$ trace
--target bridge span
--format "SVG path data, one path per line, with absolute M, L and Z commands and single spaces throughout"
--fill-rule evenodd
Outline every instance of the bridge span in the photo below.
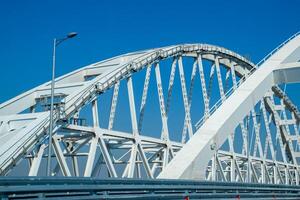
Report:
M 297 33 L 281 44 L 257 64 L 234 52 L 219 46 L 204 44 L 183 44 L 135 52 L 118 56 L 83 67 L 60 77 L 55 80 L 55 99 L 54 124 L 52 138 L 49 138 L 50 114 L 50 82 L 45 83 L 0 104 L 0 174 L 4 178 L 0 180 L 3 194 L 15 195 L 12 191 L 16 189 L 16 195 L 28 195 L 22 190 L 27 181 L 34 194 L 43 189 L 52 194 L 44 184 L 48 181 L 56 188 L 65 181 L 66 188 L 75 183 L 74 188 L 78 188 L 81 180 L 84 187 L 98 183 L 105 188 L 100 195 L 115 194 L 102 184 L 118 184 L 117 188 L 135 188 L 139 183 L 143 185 L 136 192 L 145 191 L 149 195 L 167 195 L 171 190 L 181 197 L 186 193 L 193 194 L 200 198 L 202 192 L 217 195 L 222 191 L 219 185 L 228 186 L 228 198 L 244 192 L 247 197 L 251 198 L 253 190 L 265 195 L 266 188 L 277 194 L 281 189 L 285 195 L 298 195 L 300 150 L 299 124 L 300 114 L 296 105 L 289 97 L 285 85 L 300 82 L 300 35 Z M 51 175 L 58 178 L 37 179 L 46 175 L 47 157 L 51 160 Z M 50 155 L 46 154 L 50 140 L 55 151 Z M 160 193 L 160 187 L 164 187 L 167 182 L 171 187 Z M 194 179 L 208 182 L 180 181 L 179 179 Z M 185 188 L 197 185 L 191 193 Z M 88 193 L 97 193 L 98 189 L 88 189 Z M 152 183 L 157 190 L 147 190 Z M 271 198 L 271 193 L 267 192 L 265 197 Z M 9 178 L 29 176 L 34 178 Z M 40 187 L 35 185 L 40 181 Z

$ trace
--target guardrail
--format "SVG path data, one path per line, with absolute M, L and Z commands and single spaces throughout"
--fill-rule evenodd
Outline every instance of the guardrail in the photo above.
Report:
M 61 178 L 55 177 L 33 178 L 16 178 L 0 178 L 0 195 L 1 199 L 152 199 L 182 199 L 259 199 L 300 199 L 300 186 L 295 186 L 264 184 L 237 183 L 221 182 L 201 181 L 181 180 L 164 180 L 158 179 L 154 180 L 128 179 L 107 179 L 83 178 L 78 177 L 74 178 Z
M 256 64 L 257 67 L 261 65 L 263 63 L 270 57 L 275 53 L 283 46 L 288 43 L 288 42 L 296 37 L 300 34 L 300 31 L 296 33 L 283 42 L 279 45 L 273 50 L 262 59 Z

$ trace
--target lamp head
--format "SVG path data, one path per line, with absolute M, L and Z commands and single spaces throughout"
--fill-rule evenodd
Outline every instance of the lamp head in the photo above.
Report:
M 78 35 L 77 34 L 76 32 L 72 32 L 68 34 L 67 37 L 68 38 L 72 38 Z

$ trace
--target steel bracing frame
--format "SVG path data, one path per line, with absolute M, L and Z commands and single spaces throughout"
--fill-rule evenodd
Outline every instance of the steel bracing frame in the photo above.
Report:
M 279 97 L 286 98 L 282 91 L 275 85 L 281 83 L 300 82 L 298 75 L 300 64 L 300 37 L 298 33 L 290 38 L 271 53 L 255 72 L 251 71 L 248 78 L 241 84 L 235 90 L 226 100 L 221 89 L 221 103 L 214 108 L 209 119 L 200 121 L 198 126 L 199 128 L 191 140 L 184 147 L 168 166 L 169 167 L 158 176 L 162 178 L 204 178 L 208 175 L 205 170 L 209 162 L 211 157 L 213 157 L 211 164 L 211 179 L 215 181 L 218 170 L 223 180 L 227 180 L 219 158 L 216 155 L 219 149 L 230 135 L 235 136 L 229 133 L 234 131 L 241 121 L 246 118 L 252 118 L 253 133 L 251 134 L 254 138 L 253 149 L 246 150 L 248 159 L 247 170 L 247 177 L 249 182 L 255 181 L 264 183 L 266 182 L 292 184 L 299 184 L 299 170 L 297 160 L 299 144 L 298 137 L 299 131 L 295 116 L 298 112 L 297 109 L 289 110 L 291 116 L 288 118 L 286 109 L 282 98 L 277 106 L 273 96 L 273 90 L 277 93 Z M 275 169 L 271 173 L 267 166 L 266 161 L 268 149 L 270 146 L 270 157 L 273 161 Z M 262 123 L 257 121 L 257 106 L 259 106 L 264 119 Z M 289 163 L 282 168 L 277 165 L 278 152 L 281 152 L 280 156 L 284 163 Z M 261 158 L 260 167 L 256 167 L 251 160 L 252 156 Z M 274 126 L 271 130 L 269 121 L 273 121 Z M 262 138 L 266 137 L 263 151 Z M 272 129 L 277 134 L 270 134 Z M 228 146 L 232 146 L 231 138 Z M 265 113 L 267 109 L 270 115 Z M 272 141 L 272 135 L 276 137 Z M 234 173 L 233 165 L 231 173 Z M 273 152 L 276 148 L 276 154 Z M 265 130 L 261 131 L 264 126 Z M 189 153 L 188 157 L 184 156 Z
M 184 44 L 122 55 L 87 66 L 56 79 L 55 88 L 55 129 L 51 139 L 54 151 L 51 159 L 54 164 L 51 170 L 53 176 L 69 176 L 129 178 L 201 178 L 214 181 L 247 182 L 285 184 L 299 184 L 299 176 L 298 157 L 300 157 L 299 144 L 299 122 L 300 116 L 297 108 L 277 84 L 298 81 L 293 73 L 298 65 L 292 59 L 284 65 L 272 65 L 276 69 L 265 67 L 271 72 L 275 71 L 272 84 L 267 85 L 255 102 L 240 108 L 241 116 L 235 117 L 232 124 L 226 117 L 221 120 L 220 110 L 237 101 L 229 99 L 239 94 L 239 90 L 272 60 L 272 56 L 258 67 L 238 54 L 221 47 L 204 44 Z M 0 135 L 1 139 L 0 158 L 0 174 L 7 175 L 13 173 L 14 169 L 28 161 L 29 167 L 24 173 L 30 176 L 42 175 L 47 156 L 48 141 L 50 81 L 16 97 L 0 105 Z M 159 134 L 145 131 L 150 122 L 146 119 L 154 108 L 159 111 L 158 122 L 151 126 L 157 126 Z M 181 118 L 173 111 L 180 107 L 182 113 L 181 126 L 174 132 L 174 125 L 170 118 Z M 216 129 L 208 127 L 218 125 L 220 121 L 229 127 L 216 133 L 217 137 L 211 132 Z M 120 117 L 129 119 L 130 129 L 121 130 Z M 91 119 L 89 124 L 84 124 L 83 115 L 88 112 Z M 142 80 L 143 84 L 141 93 L 135 88 Z M 118 110 L 119 105 L 128 107 L 128 112 Z M 300 36 L 296 36 L 281 48 L 283 49 Z M 289 51 L 285 54 L 295 56 L 294 52 Z M 108 112 L 99 111 L 107 106 Z M 252 86 L 249 91 L 260 90 Z M 280 48 L 273 56 L 280 54 Z M 178 95 L 181 100 L 174 100 Z M 197 118 L 194 113 L 201 113 Z M 174 133 L 178 139 L 174 141 Z M 198 147 L 192 146 L 194 142 Z M 150 102 L 156 100 L 156 104 Z

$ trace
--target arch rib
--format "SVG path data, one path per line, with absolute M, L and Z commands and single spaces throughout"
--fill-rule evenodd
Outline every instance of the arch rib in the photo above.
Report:
M 300 59 L 300 35 L 298 34 L 289 40 L 279 49 L 263 62 L 259 69 L 254 72 L 240 87 L 236 89 L 234 93 L 230 96 L 225 101 L 197 131 L 191 139 L 167 166 L 159 176 L 159 178 L 169 178 L 174 179 L 178 178 L 191 179 L 205 179 L 206 173 L 206 168 L 210 160 L 213 156 L 215 152 L 223 144 L 230 133 L 235 129 L 238 124 L 246 115 L 267 92 L 273 86 L 280 83 L 299 82 L 300 80 L 300 63 L 298 62 Z

